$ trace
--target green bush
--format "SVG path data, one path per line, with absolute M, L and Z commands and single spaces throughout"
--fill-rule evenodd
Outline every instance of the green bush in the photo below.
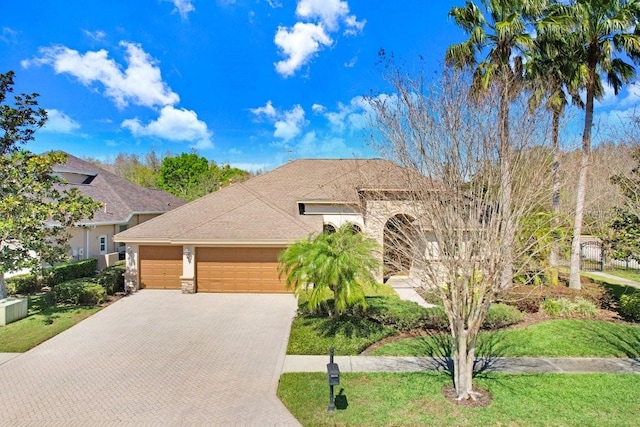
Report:
M 54 289 L 56 303 L 63 303 L 75 305 L 95 305 L 103 302 L 106 298 L 106 293 L 103 287 L 91 278 L 80 278 L 58 284 Z
M 8 287 L 8 293 L 12 295 L 17 294 L 24 295 L 36 293 L 41 290 L 41 286 L 34 275 L 29 273 L 27 274 L 16 276 L 6 279 L 7 289 Z
M 54 287 L 61 283 L 80 278 L 93 277 L 97 269 L 97 259 L 88 259 L 75 262 L 62 264 L 52 267 L 46 271 L 46 284 L 51 287 Z
M 562 297 L 560 298 L 548 298 L 543 301 L 540 307 L 540 310 L 550 316 L 570 316 L 579 315 L 587 317 L 594 317 L 597 313 L 597 308 L 593 302 L 582 298 L 576 298 L 575 303 L 566 298 Z
M 516 307 L 501 303 L 493 303 L 490 307 L 483 323 L 482 328 L 487 329 L 499 329 L 521 322 L 523 315 Z
M 112 295 L 118 292 L 124 291 L 124 277 L 123 275 L 126 269 L 124 262 L 124 260 L 104 269 L 100 272 L 96 278 L 97 282 L 102 285 L 108 295 Z
M 623 315 L 627 318 L 634 321 L 640 321 L 640 291 L 635 291 L 630 294 L 625 294 L 621 296 L 620 301 L 620 310 Z
M 448 321 L 443 309 L 441 307 L 425 308 L 414 302 L 401 300 L 397 298 L 381 297 L 372 297 L 367 299 L 368 307 L 366 312 L 359 314 L 385 326 L 389 326 L 398 331 L 407 331 L 419 329 L 426 330 L 444 330 L 448 329 Z
M 588 300 L 581 298 L 577 298 L 573 305 L 573 313 L 583 316 L 588 317 L 593 317 L 597 315 L 597 309 L 594 303 Z

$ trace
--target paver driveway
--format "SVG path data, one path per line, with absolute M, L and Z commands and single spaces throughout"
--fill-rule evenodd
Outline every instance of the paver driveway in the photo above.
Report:
M 274 395 L 282 367 L 291 320 L 295 311 L 295 299 L 290 295 L 181 294 L 177 291 L 144 290 L 119 301 L 79 324 L 26 353 L 0 365 L 0 425 L 32 424 L 85 425 L 120 423 L 224 425 L 294 425 L 299 424 Z

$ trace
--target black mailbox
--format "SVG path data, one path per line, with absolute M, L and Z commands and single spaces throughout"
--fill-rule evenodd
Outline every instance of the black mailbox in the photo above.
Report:
M 339 369 L 338 364 L 334 363 L 328 363 L 327 366 L 327 374 L 328 384 L 331 386 L 336 386 L 340 384 L 340 373 Z

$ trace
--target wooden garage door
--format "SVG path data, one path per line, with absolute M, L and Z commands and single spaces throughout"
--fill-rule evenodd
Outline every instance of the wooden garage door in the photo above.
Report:
M 182 246 L 141 246 L 139 249 L 139 263 L 141 288 L 154 289 L 181 289 L 181 284 L 180 277 L 183 271 L 182 258 Z
M 196 267 L 197 292 L 230 292 L 283 293 L 288 292 L 285 288 L 285 284 L 278 279 L 277 266 L 277 256 L 284 248 L 197 248 L 196 253 L 197 262 Z

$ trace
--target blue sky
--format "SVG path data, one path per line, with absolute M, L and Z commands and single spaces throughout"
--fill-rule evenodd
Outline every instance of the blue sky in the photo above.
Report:
M 161 155 L 169 151 L 175 154 L 193 149 L 210 160 L 250 169 L 271 169 L 292 158 L 375 156 L 368 147 L 368 115 L 362 96 L 389 92 L 378 57 L 380 49 L 392 54 L 408 69 L 438 76 L 447 45 L 463 41 L 464 35 L 446 15 L 452 6 L 462 6 L 464 1 L 388 0 L 132 0 L 126 2 L 67 0 L 31 2 L 4 2 L 0 19 L 0 71 L 16 71 L 16 92 L 39 92 L 41 106 L 49 111 L 49 121 L 29 147 L 35 153 L 58 148 L 77 156 L 112 160 L 118 152 L 143 154 L 153 149 Z M 637 89 L 633 86 L 616 99 L 608 95 L 600 106 L 603 121 L 636 106 Z

